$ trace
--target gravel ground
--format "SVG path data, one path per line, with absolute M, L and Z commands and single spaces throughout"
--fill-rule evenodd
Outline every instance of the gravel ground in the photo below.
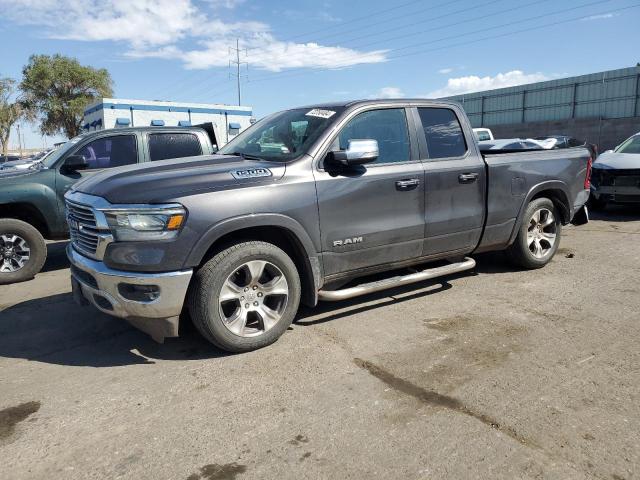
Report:
M 474 272 L 301 312 L 296 323 L 275 345 L 249 354 L 227 355 L 209 346 L 189 327 L 182 336 L 159 345 L 124 322 L 72 303 L 63 243 L 50 244 L 50 258 L 44 272 L 31 282 L 0 287 L 0 479 L 115 479 L 373 478 L 442 479 L 489 478 L 640 479 L 640 211 L 620 208 L 598 215 L 588 226 L 566 228 L 560 250 L 551 264 L 539 271 L 515 271 L 498 255 L 482 255 Z

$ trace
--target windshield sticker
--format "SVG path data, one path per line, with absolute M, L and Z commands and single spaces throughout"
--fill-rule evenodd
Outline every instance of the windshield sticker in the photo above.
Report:
M 336 113 L 335 111 L 319 109 L 313 109 L 307 113 L 306 112 L 306 116 L 309 116 L 322 118 L 327 119 L 331 117 Z

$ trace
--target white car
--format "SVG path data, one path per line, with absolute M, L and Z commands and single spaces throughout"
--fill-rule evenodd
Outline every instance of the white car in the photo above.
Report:
M 591 192 L 590 204 L 592 209 L 602 209 L 609 203 L 633 204 L 640 205 L 640 131 L 626 140 L 613 150 L 608 150 L 602 153 L 593 164 L 592 169 Z
M 530 139 L 510 138 L 512 139 L 502 139 L 483 141 L 478 142 L 481 151 L 498 150 L 540 150 L 545 148 L 540 142 Z
M 473 128 L 473 131 L 478 141 L 483 141 L 494 140 L 494 138 L 493 134 L 491 130 L 487 128 Z
M 34 158 L 26 158 L 18 160 L 6 162 L 0 165 L 0 170 L 25 170 L 29 168 L 36 163 L 42 161 L 50 155 L 55 149 L 51 149 L 42 155 L 38 157 Z

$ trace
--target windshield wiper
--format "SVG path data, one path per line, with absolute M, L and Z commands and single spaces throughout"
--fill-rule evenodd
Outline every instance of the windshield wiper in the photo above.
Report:
M 242 157 L 243 159 L 250 160 L 264 160 L 264 159 L 258 156 L 241 152 L 229 152 L 221 155 L 233 155 Z

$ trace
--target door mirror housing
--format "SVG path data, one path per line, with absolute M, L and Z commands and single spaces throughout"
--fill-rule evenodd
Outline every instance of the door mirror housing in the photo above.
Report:
M 64 170 L 68 172 L 75 172 L 81 170 L 87 169 L 89 167 L 89 163 L 83 155 L 71 155 L 66 158 L 63 164 Z
M 373 162 L 379 157 L 379 149 L 377 140 L 367 139 L 355 139 L 349 141 L 347 150 L 339 150 L 330 152 L 328 156 L 330 163 L 344 167 L 360 165 Z

